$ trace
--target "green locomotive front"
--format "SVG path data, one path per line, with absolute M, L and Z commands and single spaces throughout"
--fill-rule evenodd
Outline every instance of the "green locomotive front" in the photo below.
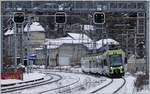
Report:
M 118 50 L 108 50 L 106 54 L 109 64 L 109 75 L 114 76 L 123 76 L 124 74 L 124 67 L 125 57 L 125 53 L 120 49 L 116 49 Z

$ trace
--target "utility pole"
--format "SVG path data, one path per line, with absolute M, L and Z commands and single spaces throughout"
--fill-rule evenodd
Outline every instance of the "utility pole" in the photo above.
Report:
M 26 44 L 27 42 L 27 73 L 30 73 L 31 72 L 30 67 L 30 59 L 29 61 L 30 53 L 30 29 L 31 21 L 31 17 L 29 15 L 28 19 L 27 28 L 27 39 Z
M 18 41 L 19 41 L 20 47 L 20 63 L 23 64 L 24 64 L 24 57 L 23 46 L 24 42 L 23 37 L 23 25 L 17 27 L 19 27 L 18 30 L 19 28 L 19 33 L 20 37 Z
M 105 13 L 103 12 L 101 12 L 101 7 L 97 6 L 97 12 L 94 13 L 93 16 L 94 19 L 93 20 L 94 24 L 97 24 L 99 28 L 97 29 L 101 31 L 102 35 L 101 34 L 102 38 L 102 47 L 104 44 L 104 38 L 103 40 L 104 36 L 104 32 L 107 32 L 102 30 L 104 30 L 105 18 Z M 98 39 L 94 37 L 94 46 L 95 50 L 94 48 L 94 54 L 96 51 L 96 39 Z
M 150 67 L 149 62 L 150 59 L 149 58 L 150 54 L 149 56 L 149 46 L 150 48 L 149 43 L 150 39 L 150 35 L 149 31 L 150 29 L 149 24 L 150 26 L 149 22 L 150 22 L 149 18 L 150 14 L 149 7 L 150 9 L 150 1 L 148 1 L 146 14 L 148 14 L 144 17 L 146 17 L 145 22 L 146 20 L 146 40 L 145 45 L 146 43 L 146 50 L 145 48 L 146 52 L 146 75 L 149 76 L 148 82 L 149 86 L 149 90 L 150 88 L 150 80 L 149 67 Z
M 46 70 L 48 66 L 47 62 L 48 64 L 47 59 L 47 45 L 45 43 L 43 51 L 45 56 L 45 61 L 44 59 L 45 64 L 45 68 Z
M 13 59 L 15 67 L 17 66 L 17 57 L 16 59 L 17 55 L 17 33 L 16 24 L 14 24 L 14 29 L 13 27 L 14 31 L 13 29 L 14 33 L 13 37 L 14 47 L 14 61 Z
M 4 33 L 3 26 L 3 16 L 1 14 L 0 21 L 0 25 L 1 23 L 0 30 L 1 30 L 0 35 L 0 40 L 1 38 L 0 44 L 0 48 L 2 49 L 4 46 L 2 41 L 4 40 L 3 37 L 4 37 L 3 34 Z M 4 56 L 3 51 L 3 50 L 0 50 L 1 56 L 0 55 L 1 68 L 0 72 L 2 73 L 4 70 L 3 71 L 4 68 L 3 63 L 4 65 L 3 58 L 3 54 Z M 1 2 L 0 4 L 1 6 Z M 1 12 L 1 8 L 0 10 Z

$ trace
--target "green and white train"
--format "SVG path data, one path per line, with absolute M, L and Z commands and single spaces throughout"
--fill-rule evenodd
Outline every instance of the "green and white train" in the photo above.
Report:
M 101 53 L 97 54 L 94 54 L 87 56 L 81 58 L 81 67 L 83 72 L 88 73 L 95 73 L 111 76 L 123 76 L 125 72 L 124 69 L 124 64 L 126 60 L 125 59 L 125 54 L 123 50 L 119 48 L 112 48 L 107 50 L 106 50 Z

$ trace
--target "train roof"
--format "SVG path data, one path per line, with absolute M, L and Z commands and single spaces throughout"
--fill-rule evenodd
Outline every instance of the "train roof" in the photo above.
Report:
M 101 58 L 106 55 L 119 55 L 124 54 L 124 51 L 121 49 L 114 49 L 112 50 L 108 50 L 104 52 L 99 53 L 95 54 L 97 53 L 93 54 L 89 54 L 83 57 L 84 59 L 87 58 Z
M 109 55 L 119 55 L 124 53 L 125 52 L 121 49 L 115 49 L 113 50 L 109 50 L 104 53 L 104 54 Z

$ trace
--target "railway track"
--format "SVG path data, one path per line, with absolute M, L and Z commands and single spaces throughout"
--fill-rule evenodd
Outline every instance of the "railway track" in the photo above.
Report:
M 124 86 L 126 82 L 125 78 L 122 78 L 124 81 L 122 85 L 116 90 L 112 93 L 116 93 Z
M 99 93 L 97 94 L 102 93 L 116 93 L 125 85 L 126 81 L 124 78 L 121 78 L 117 79 L 111 79 L 110 82 L 95 90 L 89 93 Z M 46 94 L 44 93 L 49 94 L 48 92 L 61 89 L 62 88 L 68 87 L 80 81 L 77 81 L 68 85 L 57 88 L 52 89 L 41 92 L 39 93 L 42 94 Z M 68 73 L 82 74 L 84 73 L 76 72 L 63 71 L 60 72 Z M 61 71 L 45 71 L 48 72 L 59 72 Z M 109 88 L 113 87 L 113 89 L 109 89 Z M 121 84 L 118 83 L 119 81 L 120 83 Z M 109 90 L 110 92 L 107 91 Z
M 113 94 L 116 93 L 125 85 L 126 81 L 124 78 L 119 78 L 121 79 L 111 79 L 111 81 L 103 86 L 91 92 L 92 93 L 99 93 L 97 94 L 102 93 L 110 93 L 108 94 L 113 93 Z
M 49 92 L 54 91 L 56 91 L 60 89 L 61 89 L 72 86 L 73 85 L 79 82 L 80 82 L 80 78 L 76 79 L 72 78 L 70 78 L 75 80 L 75 81 L 66 85 L 64 85 L 60 87 L 54 88 L 40 92 L 38 93 L 41 94 L 47 94 L 45 93 L 50 94 L 52 94 Z M 66 91 L 62 91 L 61 93 L 65 92 Z
M 1 93 L 7 93 L 15 91 L 22 90 L 35 87 L 48 84 L 56 82 L 62 79 L 62 76 L 58 75 L 59 74 L 45 73 L 50 76 L 50 78 L 46 80 L 38 82 L 29 83 L 21 85 L 22 84 L 10 87 L 1 88 Z M 58 79 L 54 79 L 53 80 L 54 76 L 58 77 Z

